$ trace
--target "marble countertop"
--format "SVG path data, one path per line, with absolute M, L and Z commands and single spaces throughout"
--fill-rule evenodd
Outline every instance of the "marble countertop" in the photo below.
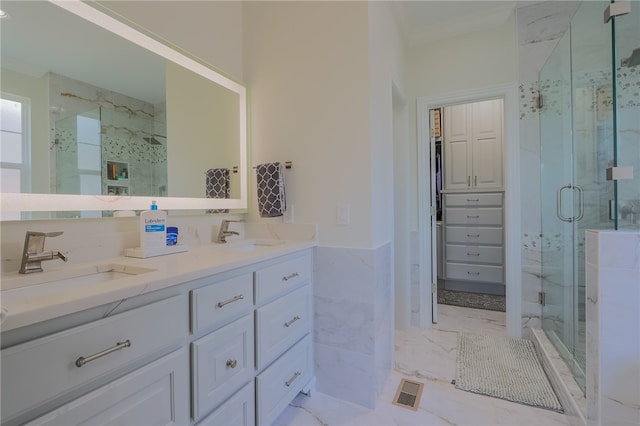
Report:
M 316 246 L 316 241 L 279 240 L 276 245 L 259 245 L 245 251 L 239 241 L 234 245 L 214 244 L 192 247 L 186 252 L 172 254 L 142 259 L 124 256 L 68 266 L 62 264 L 47 268 L 45 272 L 27 275 L 12 274 L 3 276 L 3 282 L 0 302 L 2 307 L 1 324 L 2 331 L 8 331 L 113 302 L 166 288 L 292 253 Z M 63 276 L 70 276 L 83 270 L 99 267 L 109 267 L 110 265 L 135 271 L 150 270 L 142 273 L 129 275 L 103 282 L 70 285 L 64 281 L 57 281 Z M 12 288 L 20 285 L 20 280 L 27 282 L 33 281 L 34 277 L 41 284 L 35 284 L 24 287 Z

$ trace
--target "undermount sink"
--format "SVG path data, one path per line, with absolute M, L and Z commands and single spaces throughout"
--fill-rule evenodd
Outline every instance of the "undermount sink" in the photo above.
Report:
M 260 248 L 278 246 L 283 244 L 287 241 L 283 240 L 271 239 L 244 239 L 242 240 L 238 240 L 230 241 L 221 246 L 223 248 L 232 251 L 252 251 Z
M 113 281 L 137 275 L 155 271 L 155 269 L 119 264 L 105 264 L 101 265 L 94 265 L 81 268 L 67 269 L 23 275 L 2 280 L 2 301 L 18 298 L 46 295 L 60 291 Z

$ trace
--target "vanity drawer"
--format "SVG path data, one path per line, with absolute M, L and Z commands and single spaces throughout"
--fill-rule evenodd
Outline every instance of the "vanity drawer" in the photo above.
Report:
M 299 286 L 310 282 L 311 276 L 311 257 L 308 253 L 303 256 L 281 262 L 277 264 L 256 271 L 255 276 L 255 289 L 256 305 L 262 304 Z
M 2 422 L 76 389 L 88 383 L 144 358 L 177 346 L 187 333 L 187 296 L 177 296 L 48 336 L 2 350 L 1 359 L 2 387 Z M 83 356 L 86 363 L 80 363 Z
M 217 426 L 222 425 L 245 426 L 255 425 L 255 392 L 254 383 L 253 381 L 246 385 L 216 410 L 200 422 L 197 426 Z
M 201 330 L 218 327 L 251 311 L 253 307 L 253 276 L 251 272 L 236 277 L 214 283 L 210 285 L 196 289 L 191 292 L 191 331 L 195 333 Z
M 463 225 L 502 225 L 503 221 L 502 208 L 445 208 L 445 220 L 448 225 L 454 224 Z
M 26 424 L 29 426 L 94 425 L 189 425 L 189 396 L 188 357 L 186 348 L 182 348 L 101 387 L 82 396 Z
M 257 424 L 262 425 L 270 425 L 291 401 L 304 387 L 312 377 L 313 365 L 313 352 L 310 335 L 308 335 L 287 352 L 267 369 L 256 377 L 257 415 Z
M 472 281 L 490 282 L 497 283 L 503 283 L 503 266 L 478 265 L 457 263 L 446 262 L 446 274 L 448 279 L 454 279 Z
M 446 257 L 447 261 L 452 261 L 474 263 L 489 263 L 501 265 L 503 264 L 503 251 L 502 247 L 477 246 L 452 245 L 448 244 L 446 246 Z
M 467 194 L 445 194 L 445 207 L 459 206 L 463 207 L 486 206 L 502 206 L 503 200 L 503 193 L 469 193 Z
M 256 310 L 256 366 L 258 370 L 262 369 L 278 356 L 285 351 L 299 339 L 311 330 L 312 313 L 311 300 L 311 286 L 305 286 L 271 303 Z
M 192 355 L 193 416 L 195 421 L 224 401 L 229 395 L 252 379 L 254 374 L 254 316 L 250 314 L 225 326 L 192 343 Z
M 493 228 L 475 227 L 471 228 L 467 227 L 461 227 L 447 226 L 445 239 L 447 243 L 459 243 L 486 244 L 503 245 L 503 228 Z

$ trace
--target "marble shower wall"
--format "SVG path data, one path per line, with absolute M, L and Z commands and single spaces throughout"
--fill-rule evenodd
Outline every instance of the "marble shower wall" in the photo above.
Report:
M 394 345 L 392 284 L 391 275 L 391 244 L 387 243 L 377 248 L 368 249 L 317 247 L 314 268 L 315 361 L 317 388 L 320 392 L 370 408 L 375 408 L 377 398 L 391 369 Z
M 589 230 L 586 237 L 587 299 L 586 313 L 587 413 L 587 425 L 637 425 L 640 418 L 640 337 L 640 239 L 640 232 L 608 231 L 595 231 Z
M 90 116 L 99 121 L 101 141 L 100 146 L 101 164 L 97 166 L 102 178 L 102 193 L 107 195 L 106 165 L 108 160 L 129 164 L 128 175 L 129 195 L 160 195 L 159 188 L 167 186 L 167 160 L 166 139 L 156 138 L 164 145 L 151 145 L 143 138 L 155 135 L 166 135 L 166 110 L 163 104 L 155 105 L 62 76 L 50 73 L 51 121 L 51 149 L 52 192 L 78 193 L 79 176 L 76 116 L 81 114 Z

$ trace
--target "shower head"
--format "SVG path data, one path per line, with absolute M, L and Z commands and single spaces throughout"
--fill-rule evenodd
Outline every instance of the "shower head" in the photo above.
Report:
M 144 137 L 143 139 L 148 143 L 151 145 L 163 145 L 154 137 Z
M 166 139 L 166 137 L 161 135 L 156 134 L 148 137 L 143 137 L 144 140 L 151 145 L 162 145 L 162 143 L 155 137 L 164 138 Z
M 621 62 L 621 66 L 631 67 L 635 66 L 640 65 L 640 47 L 635 49 L 634 49 L 631 55 L 627 58 L 622 60 Z

